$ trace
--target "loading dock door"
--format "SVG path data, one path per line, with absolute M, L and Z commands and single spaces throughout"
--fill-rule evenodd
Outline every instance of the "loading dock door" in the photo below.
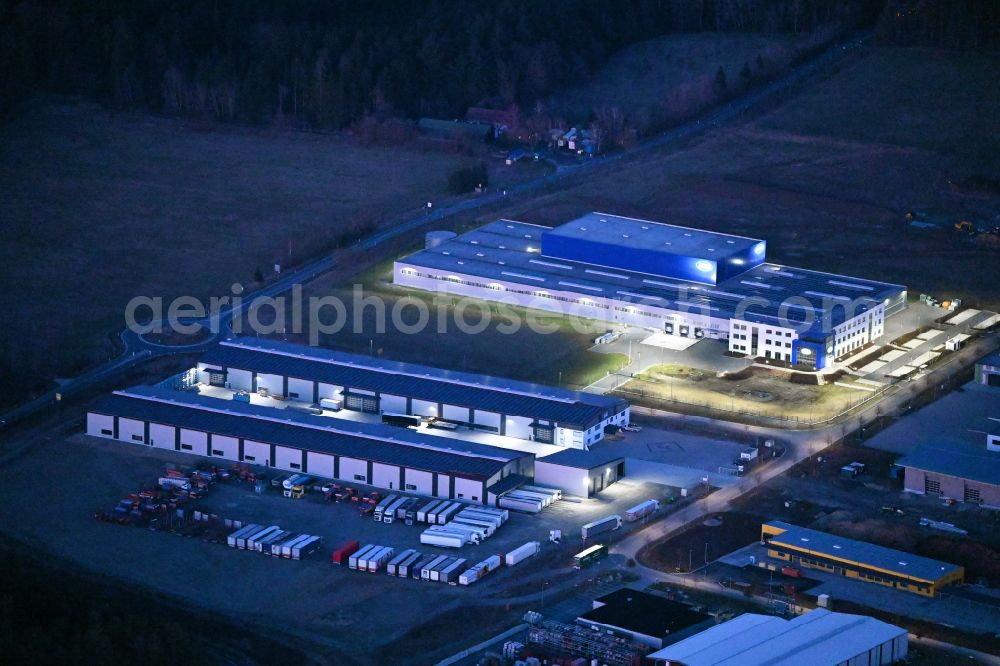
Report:
M 217 387 L 224 387 L 226 383 L 226 371 L 214 369 L 208 369 L 208 373 L 209 385 Z
M 990 373 L 987 377 L 987 385 L 995 387 L 1000 387 L 1000 373 Z
M 365 413 L 375 414 L 379 413 L 379 402 L 377 398 L 373 396 L 369 396 L 352 394 L 348 394 L 344 396 L 344 408 L 349 410 L 358 411 Z

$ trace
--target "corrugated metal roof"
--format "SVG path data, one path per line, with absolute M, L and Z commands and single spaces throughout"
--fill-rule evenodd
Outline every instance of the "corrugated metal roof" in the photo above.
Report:
M 947 575 L 962 569 L 956 565 L 869 543 L 845 538 L 779 521 L 772 521 L 766 524 L 786 530 L 782 534 L 769 537 L 769 542 L 853 562 L 859 563 L 909 577 L 931 582 L 935 582 Z
M 206 364 L 286 376 L 394 395 L 404 396 L 515 416 L 542 419 L 585 429 L 626 408 L 627 402 L 620 399 L 483 375 L 456 372 L 420 365 L 397 362 L 320 348 L 297 345 L 271 340 L 242 339 L 223 343 L 203 355 L 201 361 Z
M 537 459 L 536 462 L 545 462 L 573 468 L 589 470 L 606 464 L 624 460 L 623 456 L 603 451 L 599 444 L 594 450 L 568 449 Z
M 649 659 L 674 661 L 690 666 L 802 666 L 836 666 L 864 653 L 876 646 L 907 635 L 906 630 L 870 617 L 833 612 L 823 609 L 817 609 L 787 621 L 777 617 L 748 613 L 706 630 L 649 655 Z
M 453 439 L 421 435 L 410 430 L 377 424 L 336 421 L 336 428 L 331 428 L 330 419 L 303 414 L 282 412 L 277 418 L 273 409 L 235 402 L 222 403 L 217 399 L 150 387 L 142 387 L 108 395 L 96 401 L 89 411 L 186 428 L 306 450 L 473 478 L 486 478 L 501 470 L 507 462 L 530 454 Z

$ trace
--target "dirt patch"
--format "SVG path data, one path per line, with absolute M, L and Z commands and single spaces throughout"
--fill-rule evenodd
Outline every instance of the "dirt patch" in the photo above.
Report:
M 666 539 L 649 544 L 640 549 L 636 559 L 645 566 L 666 572 L 684 572 L 698 568 L 715 559 L 759 540 L 761 527 L 768 519 L 760 515 L 741 512 L 729 512 L 712 516 L 709 525 L 703 521 L 692 525 Z M 714 521 L 721 522 L 715 526 Z

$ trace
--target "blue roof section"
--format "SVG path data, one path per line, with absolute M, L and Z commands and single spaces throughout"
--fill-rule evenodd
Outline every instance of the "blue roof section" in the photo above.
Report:
M 573 468 L 588 470 L 624 459 L 623 456 L 604 451 L 598 444 L 593 450 L 574 449 L 568 449 L 537 459 L 536 462 L 545 462 Z
M 770 542 L 862 564 L 925 581 L 934 582 L 949 574 L 963 569 L 956 565 L 869 543 L 845 538 L 779 521 L 772 521 L 766 524 L 785 530 L 782 534 L 769 537 Z
M 836 326 L 847 320 L 848 309 L 866 309 L 902 295 L 905 286 L 768 263 L 762 263 L 714 285 L 617 268 L 600 268 L 587 263 L 541 256 L 542 238 L 551 228 L 509 220 L 498 220 L 433 247 L 401 259 L 399 263 L 425 269 L 444 280 L 451 276 L 465 275 L 522 285 L 531 292 L 566 292 L 583 296 L 595 296 L 622 302 L 726 319 L 737 318 L 757 323 L 797 327 L 803 337 L 813 336 L 821 339 Z
M 510 461 L 531 455 L 525 453 L 449 438 L 422 435 L 407 429 L 377 424 L 338 420 L 236 402 L 222 402 L 217 399 L 156 387 L 137 387 L 126 391 L 113 393 L 96 401 L 89 411 L 186 428 L 306 450 L 473 478 L 487 478 L 499 471 Z
M 977 365 L 982 365 L 994 367 L 1000 367 L 1000 349 L 992 353 L 985 356 L 977 361 Z
M 901 466 L 1000 486 L 1000 453 L 990 451 L 985 448 L 985 441 L 981 441 L 981 448 L 951 446 L 946 443 L 938 444 L 924 444 L 896 462 Z
M 260 373 L 275 374 L 394 395 L 398 395 L 510 415 L 548 420 L 563 425 L 574 425 L 585 429 L 626 408 L 627 401 L 589 393 L 577 392 L 490 376 L 456 372 L 425 366 L 391 361 L 320 348 L 297 345 L 272 340 L 240 339 L 222 344 L 202 355 L 201 362 L 209 365 L 250 370 Z
M 599 212 L 591 212 L 546 232 L 545 236 L 574 238 L 583 237 L 598 242 L 613 244 L 632 249 L 660 248 L 669 249 L 670 253 L 684 254 L 692 256 L 710 256 L 710 251 L 728 254 L 749 250 L 764 242 L 758 239 L 679 226 Z

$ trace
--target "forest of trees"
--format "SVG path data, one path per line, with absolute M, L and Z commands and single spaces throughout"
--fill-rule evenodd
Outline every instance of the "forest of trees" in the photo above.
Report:
M 640 40 L 678 32 L 806 33 L 825 25 L 852 26 L 872 22 L 883 7 L 878 0 L 567 0 L 497 0 L 493 3 L 331 0 L 0 0 L 0 114 L 35 92 L 81 95 L 118 108 L 228 121 L 334 128 L 346 127 L 368 116 L 460 116 L 468 106 L 483 103 L 503 108 L 515 103 L 525 108 L 564 85 L 588 76 L 616 50 Z

